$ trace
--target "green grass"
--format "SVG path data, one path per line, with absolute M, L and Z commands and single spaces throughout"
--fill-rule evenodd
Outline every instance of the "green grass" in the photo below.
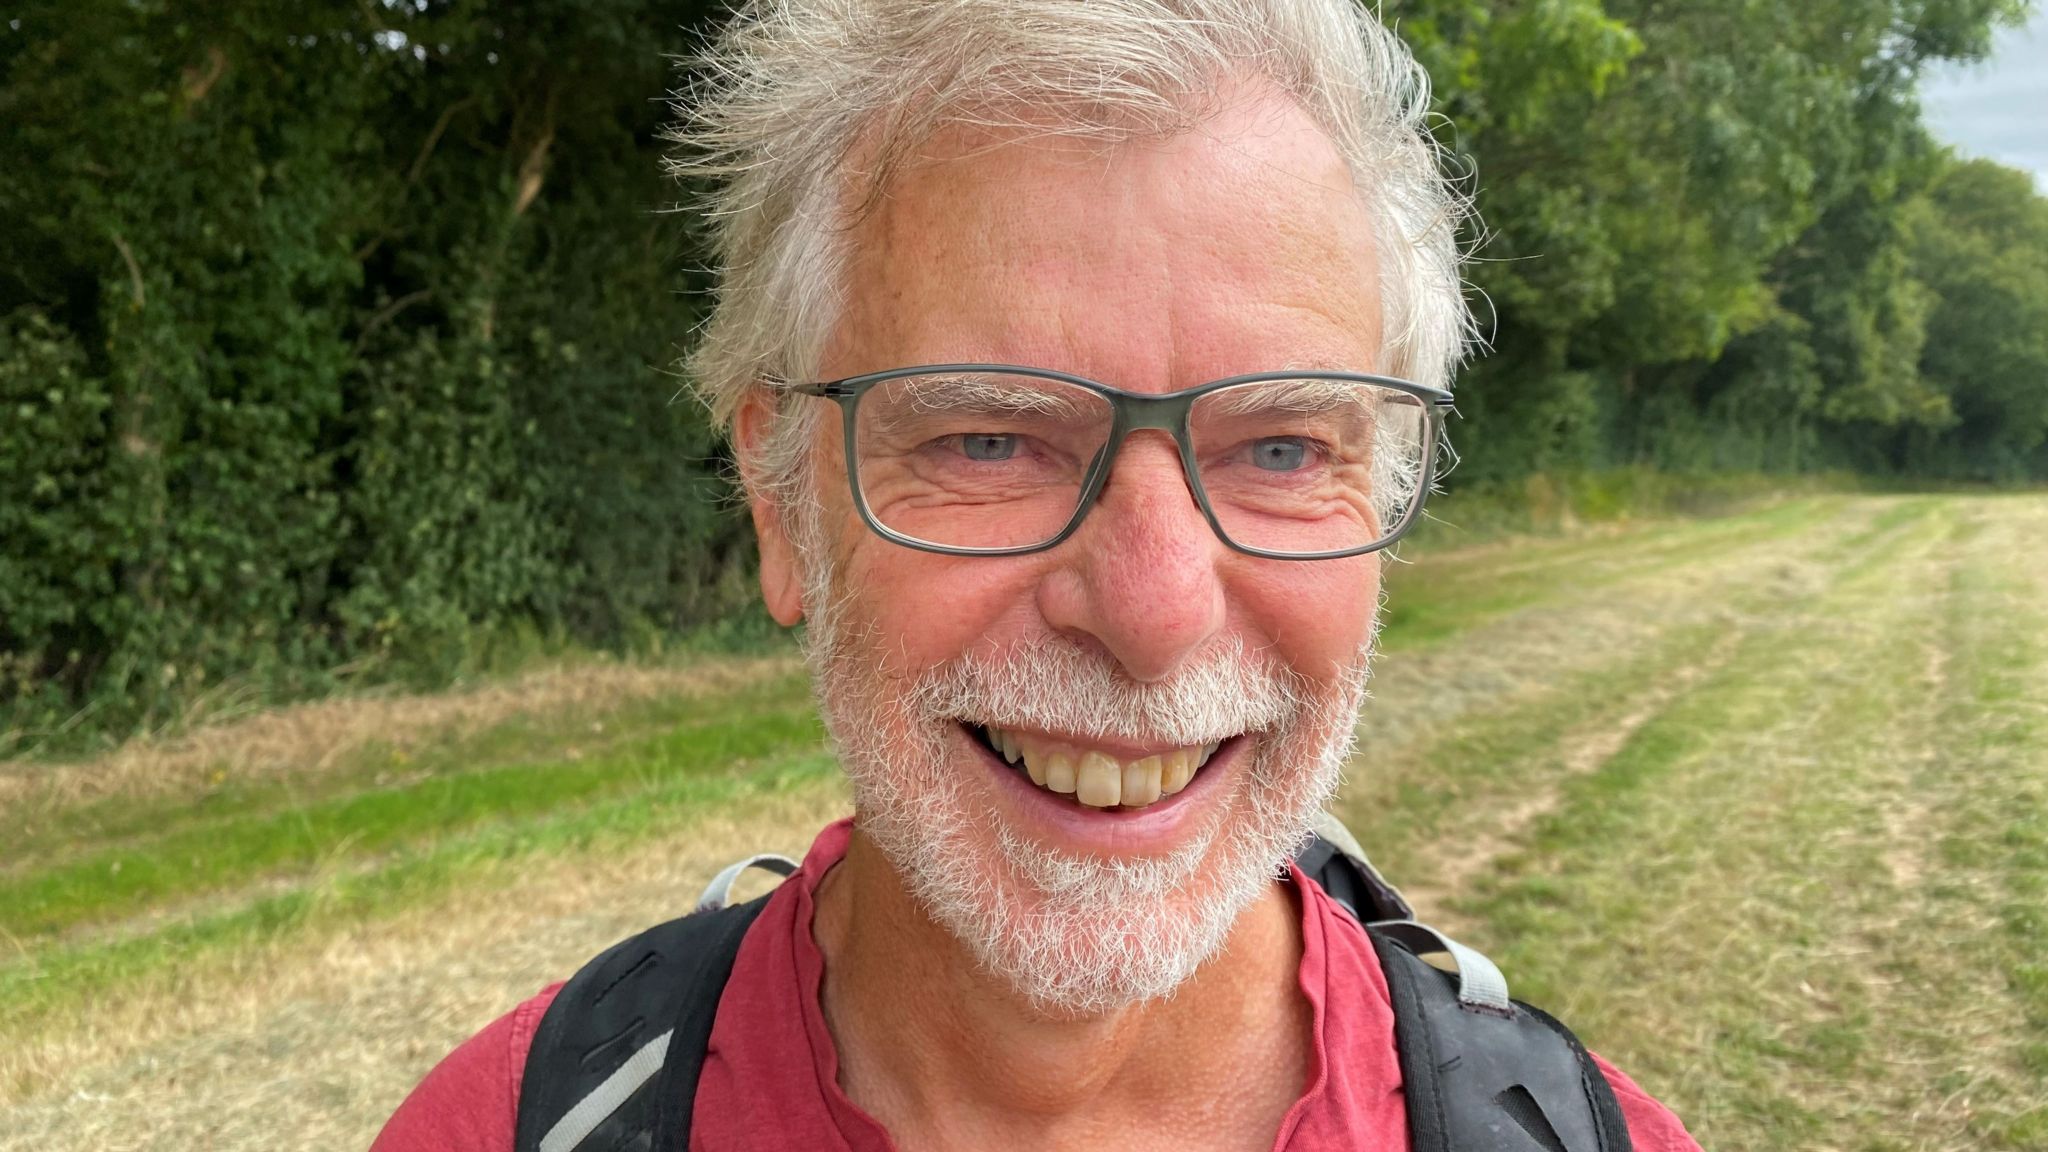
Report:
M 1513 483 L 1463 483 L 1456 471 L 1442 479 L 1449 492 L 1430 501 L 1431 519 L 1417 531 L 1428 547 L 1452 547 L 1497 537 L 1566 532 L 1589 525 L 1731 515 L 1759 502 L 1777 501 L 1794 492 L 1802 494 L 1855 491 L 1866 486 L 1864 479 L 1847 474 L 1826 474 L 1792 478 L 1751 473 L 1682 474 L 1644 467 L 1534 473 Z
M 432 900 L 462 886 L 486 883 L 518 861 L 601 848 L 612 852 L 664 836 L 695 816 L 757 794 L 807 786 L 830 778 L 837 765 L 815 746 L 757 759 L 725 760 L 716 773 L 655 773 L 631 793 L 523 819 L 509 816 L 414 840 L 382 858 L 352 867 L 330 863 L 298 885 L 244 902 L 176 917 L 148 932 L 59 944 L 37 951 L 29 962 L 0 968 L 0 1035 L 78 1008 L 94 998 L 173 969 L 188 981 L 196 969 L 296 934 L 361 923 Z
M 1841 509 L 1840 498 L 1815 497 L 1769 504 L 1715 521 L 1653 524 L 1627 534 L 1624 544 L 1610 538 L 1587 541 L 1517 541 L 1488 548 L 1482 556 L 1447 572 L 1422 575 L 1415 569 L 1396 566 L 1390 575 L 1382 645 L 1387 652 L 1442 644 L 1484 622 L 1564 596 L 1580 596 L 1698 563 L 1730 548 L 1749 549 L 1809 533 Z
M 527 821 L 567 807 L 625 793 L 642 794 L 675 777 L 725 771 L 730 765 L 817 743 L 823 734 L 809 708 L 781 708 L 693 724 L 631 741 L 600 755 L 569 762 L 515 762 L 479 771 L 437 775 L 399 786 L 377 787 L 294 806 L 230 813 L 19 876 L 0 879 L 0 931 L 29 940 L 80 924 L 134 914 L 154 905 L 268 874 L 312 871 L 491 821 Z
M 1747 502 L 1726 516 L 1636 523 L 1443 550 L 1440 535 L 1391 570 L 1385 649 L 1341 811 L 1382 866 L 1437 918 L 1499 958 L 1519 994 L 1550 1008 L 1677 1110 L 1712 1149 L 1823 1147 L 1851 1152 L 2048 1148 L 2048 570 L 2048 497 L 1817 495 Z M 409 746 L 370 746 L 315 774 L 240 778 L 194 793 L 117 797 L 1 817 L 0 896 L 0 1036 L 26 1043 L 169 985 L 201 995 L 325 940 L 370 937 L 414 909 L 459 906 L 545 866 L 565 877 L 684 836 L 713 814 L 785 793 L 825 799 L 835 775 L 799 676 L 696 696 L 517 716 L 482 731 Z
M 374 740 L 326 771 L 249 779 L 228 777 L 194 797 L 116 796 L 39 812 L 32 809 L 0 815 L 0 881 L 29 867 L 45 869 L 78 852 L 146 843 L 183 830 L 203 831 L 230 820 L 256 818 L 388 787 L 396 780 L 413 784 L 525 761 L 618 753 L 622 744 L 654 734 L 695 728 L 713 721 L 731 722 L 735 717 L 804 708 L 807 683 L 799 676 L 781 676 L 731 691 L 640 700 L 591 714 L 583 708 L 538 715 L 517 715 L 473 733 L 440 733 L 422 747 L 409 750 Z
M 1640 727 L 1598 770 L 1562 782 L 1557 803 L 1457 906 L 1528 997 L 1551 1006 L 1677 1104 L 1710 1148 L 2039 1148 L 2047 1094 L 2035 1072 L 2044 1015 L 2031 974 L 2042 952 L 2043 817 L 2048 805 L 2048 754 L 2037 720 L 1994 723 L 2001 697 L 2036 719 L 2043 700 L 2039 586 L 1971 599 L 1970 585 L 2011 562 L 1998 548 L 1963 549 L 1957 504 L 1912 500 L 1843 539 L 1828 582 L 1810 604 L 1788 603 L 1759 623 L 1715 674 Z M 1986 982 L 2008 986 L 2015 1014 L 1985 1017 Z M 2005 937 L 1982 928 L 1995 916 Z M 1956 635 L 1958 616 L 1976 635 Z

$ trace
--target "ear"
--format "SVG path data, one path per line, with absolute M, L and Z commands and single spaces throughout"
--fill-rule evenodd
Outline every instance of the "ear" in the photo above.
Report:
M 759 559 L 759 576 L 764 602 L 772 618 L 787 628 L 803 618 L 802 579 L 794 548 L 785 527 L 781 508 L 763 493 L 749 462 L 758 459 L 758 452 L 778 416 L 766 393 L 756 390 L 743 402 L 735 415 L 734 432 L 735 449 L 745 480 L 752 519 L 756 530 Z

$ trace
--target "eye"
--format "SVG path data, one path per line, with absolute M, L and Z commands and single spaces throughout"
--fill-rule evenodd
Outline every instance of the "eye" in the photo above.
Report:
M 1018 445 L 1018 437 L 1012 434 L 970 433 L 960 436 L 960 452 L 969 460 L 988 462 L 1004 461 L 1013 457 Z
M 1254 441 L 1250 447 L 1250 459 L 1255 466 L 1266 471 L 1282 472 L 1299 470 L 1308 463 L 1309 446 L 1307 441 L 1296 437 L 1269 437 Z

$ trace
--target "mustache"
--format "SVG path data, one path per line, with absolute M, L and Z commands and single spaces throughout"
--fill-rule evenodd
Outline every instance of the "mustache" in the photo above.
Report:
M 1248 649 L 1241 639 L 1225 640 L 1160 681 L 1139 682 L 1124 674 L 1108 654 L 1063 637 L 1038 638 L 998 652 L 972 651 L 927 671 L 914 683 L 909 700 L 921 718 L 1032 729 L 1097 739 L 1193 746 L 1245 733 L 1278 730 L 1298 717 L 1312 693 L 1303 678 L 1271 656 Z

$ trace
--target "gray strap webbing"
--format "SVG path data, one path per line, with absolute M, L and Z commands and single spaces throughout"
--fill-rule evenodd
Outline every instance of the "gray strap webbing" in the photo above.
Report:
M 1514 1010 L 1507 983 L 1501 972 L 1488 958 L 1431 927 L 1412 921 L 1389 921 L 1373 924 L 1373 928 L 1420 956 L 1436 953 L 1448 954 L 1456 965 L 1458 982 L 1457 998 L 1461 1005 L 1512 1017 Z
M 673 1033 L 672 1029 L 647 1042 L 610 1076 L 561 1117 L 540 1140 L 539 1152 L 572 1152 L 602 1123 L 662 1068 Z
M 1313 828 L 1315 835 L 1326 841 L 1347 858 L 1374 883 L 1386 890 L 1403 912 L 1413 913 L 1406 899 L 1395 886 L 1388 882 L 1368 858 L 1363 848 L 1350 830 L 1338 817 L 1326 810 L 1317 814 Z
M 727 906 L 735 882 L 748 868 L 759 868 L 787 878 L 800 867 L 796 861 L 775 853 L 762 853 L 738 861 L 719 872 L 705 889 L 696 907 L 696 911 L 714 911 Z

